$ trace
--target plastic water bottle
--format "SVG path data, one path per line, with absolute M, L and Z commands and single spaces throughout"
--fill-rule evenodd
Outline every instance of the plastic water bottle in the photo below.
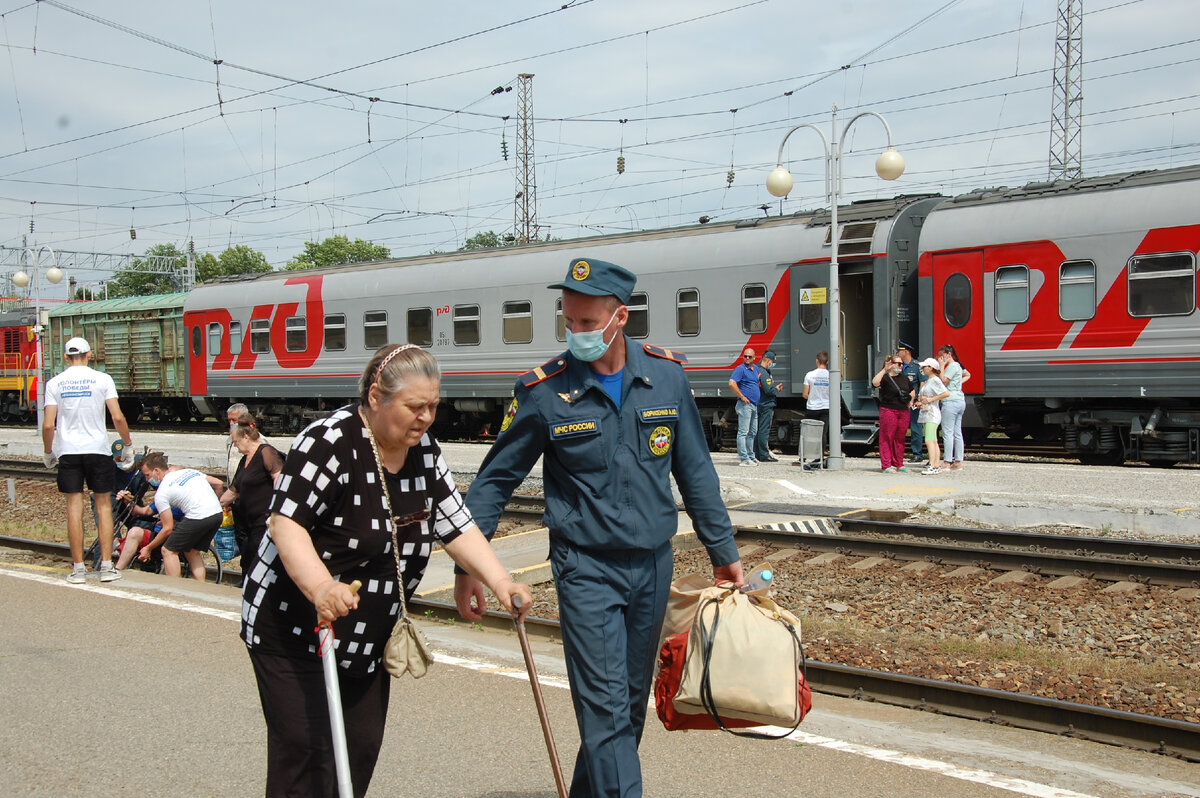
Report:
M 746 585 L 741 589 L 745 592 L 755 591 L 770 587 L 773 578 L 773 574 L 771 570 L 767 568 L 758 568 L 750 574 L 746 581 Z

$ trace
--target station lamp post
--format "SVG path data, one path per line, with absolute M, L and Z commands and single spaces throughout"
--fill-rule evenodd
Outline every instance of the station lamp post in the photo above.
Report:
M 877 175 L 886 180 L 894 180 L 902 176 L 905 166 L 904 158 L 893 148 L 890 128 L 884 118 L 875 112 L 865 111 L 853 116 L 842 128 L 838 137 L 838 108 L 833 106 L 829 138 L 814 124 L 802 124 L 791 128 L 784 136 L 779 147 L 776 167 L 766 178 L 766 188 L 775 197 L 786 197 L 793 188 L 793 178 L 783 164 L 784 147 L 791 134 L 802 128 L 809 128 L 818 134 L 824 147 L 825 159 L 825 188 L 830 210 L 830 260 L 827 298 L 829 310 L 829 364 L 830 382 L 829 441 L 830 453 L 827 464 L 829 469 L 840 470 L 845 467 L 842 451 L 841 404 L 840 306 L 838 248 L 840 233 L 838 226 L 838 205 L 842 189 L 842 148 L 850 128 L 861 118 L 868 116 L 878 119 L 883 125 L 887 135 L 888 148 L 877 157 L 875 165 Z
M 24 252 L 28 260 L 32 260 L 31 275 L 24 271 L 19 271 L 11 277 L 12 283 L 19 288 L 24 288 L 33 282 L 35 301 L 35 322 L 34 326 L 37 376 L 36 399 L 38 433 L 40 437 L 44 414 L 44 375 L 42 342 L 43 326 L 40 304 L 40 288 L 42 275 L 50 284 L 58 284 L 63 278 L 63 272 L 58 268 L 56 255 L 51 247 L 43 245 L 36 252 L 31 248 L 26 248 Z M 40 274 L 40 258 L 42 251 L 49 251 L 51 259 L 51 267 L 45 271 L 44 275 Z

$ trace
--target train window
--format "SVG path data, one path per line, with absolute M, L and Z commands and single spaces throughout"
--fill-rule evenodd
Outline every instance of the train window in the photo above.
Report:
M 649 334 L 648 303 L 647 293 L 634 293 L 627 304 L 629 316 L 624 332 L 632 338 L 646 338 Z
M 1023 265 L 999 266 L 995 273 L 994 296 L 994 308 L 995 320 L 999 323 L 1022 323 L 1028 320 L 1030 296 L 1028 267 Z
M 260 354 L 269 352 L 270 348 L 270 336 L 269 319 L 263 319 L 252 319 L 250 323 L 250 345 L 252 353 Z
M 346 324 L 346 318 L 344 314 L 327 314 L 324 318 L 324 349 L 328 351 L 344 351 L 347 345 Z
M 240 355 L 242 350 L 242 323 L 234 321 L 229 323 L 230 335 L 230 353 L 236 355 Z
M 374 351 L 388 343 L 388 320 L 386 311 L 368 311 L 363 313 L 364 347 L 370 351 Z
M 532 341 L 532 303 L 528 301 L 512 301 L 503 303 L 502 320 L 502 334 L 504 343 L 528 343 Z
M 1167 315 L 1186 315 L 1194 312 L 1196 292 L 1196 267 L 1194 254 L 1190 252 L 1136 256 L 1130 260 L 1127 271 L 1128 289 L 1128 311 L 1131 316 L 1140 317 Z
M 191 344 L 192 356 L 197 358 L 201 357 L 203 346 L 203 334 L 202 329 L 199 325 L 192 327 Z
M 762 284 L 744 285 L 742 291 L 742 328 L 744 333 L 761 333 L 767 330 L 767 311 L 766 286 Z
M 821 304 L 807 303 L 809 304 L 798 304 L 798 318 L 801 329 L 808 334 L 815 334 L 820 330 L 823 322 L 825 305 Z M 819 288 L 816 284 L 811 282 L 801 286 L 801 290 Z
M 306 318 L 302 316 L 293 316 L 285 319 L 285 349 L 289 352 L 303 352 L 307 350 L 307 335 Z
M 561 342 L 565 342 L 565 323 L 562 311 L 562 300 L 560 298 L 555 300 L 555 321 L 556 339 Z
M 961 273 L 953 273 L 946 279 L 943 289 L 943 312 L 946 323 L 953 328 L 958 329 L 966 326 L 971 316 L 971 286 L 968 277 Z
M 433 337 L 432 332 L 432 322 L 433 316 L 431 308 L 409 308 L 407 316 L 407 342 L 418 346 L 427 347 L 432 346 Z
M 1096 308 L 1095 265 L 1092 261 L 1066 261 L 1059 266 L 1059 315 L 1062 320 L 1086 320 L 1094 317 Z
M 222 327 L 220 323 L 212 322 L 208 325 L 208 355 L 220 355 L 222 351 Z
M 698 289 L 681 289 L 677 293 L 677 333 L 681 336 L 691 336 L 698 335 L 700 331 L 700 301 Z
M 480 314 L 478 305 L 455 305 L 453 311 L 454 335 L 454 344 L 459 345 L 478 345 L 481 339 L 480 332 Z

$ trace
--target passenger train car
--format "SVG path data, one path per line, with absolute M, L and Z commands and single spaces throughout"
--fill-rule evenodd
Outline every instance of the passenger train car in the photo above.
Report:
M 415 342 L 436 354 L 444 373 L 439 433 L 488 434 L 496 430 L 516 377 L 566 349 L 558 293 L 545 287 L 561 279 L 571 258 L 584 256 L 617 262 L 639 275 L 627 331 L 634 339 L 687 353 L 687 370 L 713 446 L 733 436 L 730 375 L 745 347 L 776 350 L 781 393 L 772 439 L 793 446 L 803 417 L 802 379 L 829 341 L 829 312 L 813 288 L 828 288 L 831 234 L 838 235 L 843 436 L 848 452 L 874 442 L 878 412 L 869 382 L 883 355 L 905 341 L 926 358 L 942 344 L 953 344 L 972 376 L 967 383 L 969 433 L 1002 428 L 1015 435 L 1060 436 L 1068 449 L 1088 462 L 1200 462 L 1200 322 L 1197 313 L 1197 251 L 1200 247 L 1200 166 L 1177 169 L 973 192 L 956 198 L 925 195 L 861 202 L 840 209 L 834 234 L 827 211 L 489 250 L 224 279 L 182 294 L 182 330 L 173 341 L 197 414 L 219 416 L 232 401 L 246 401 L 269 429 L 290 430 L 357 396 L 357 379 L 374 349 L 388 342 Z M 180 380 L 163 378 L 162 392 L 180 392 Z M 63 323 L 51 333 L 66 337 L 81 328 Z M 168 358 L 168 333 L 157 351 Z

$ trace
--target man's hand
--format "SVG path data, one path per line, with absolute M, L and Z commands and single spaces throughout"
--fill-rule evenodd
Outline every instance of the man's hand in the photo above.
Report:
M 45 452 L 43 456 L 43 463 L 47 469 L 51 469 L 55 467 L 57 463 L 57 458 L 53 452 Z

